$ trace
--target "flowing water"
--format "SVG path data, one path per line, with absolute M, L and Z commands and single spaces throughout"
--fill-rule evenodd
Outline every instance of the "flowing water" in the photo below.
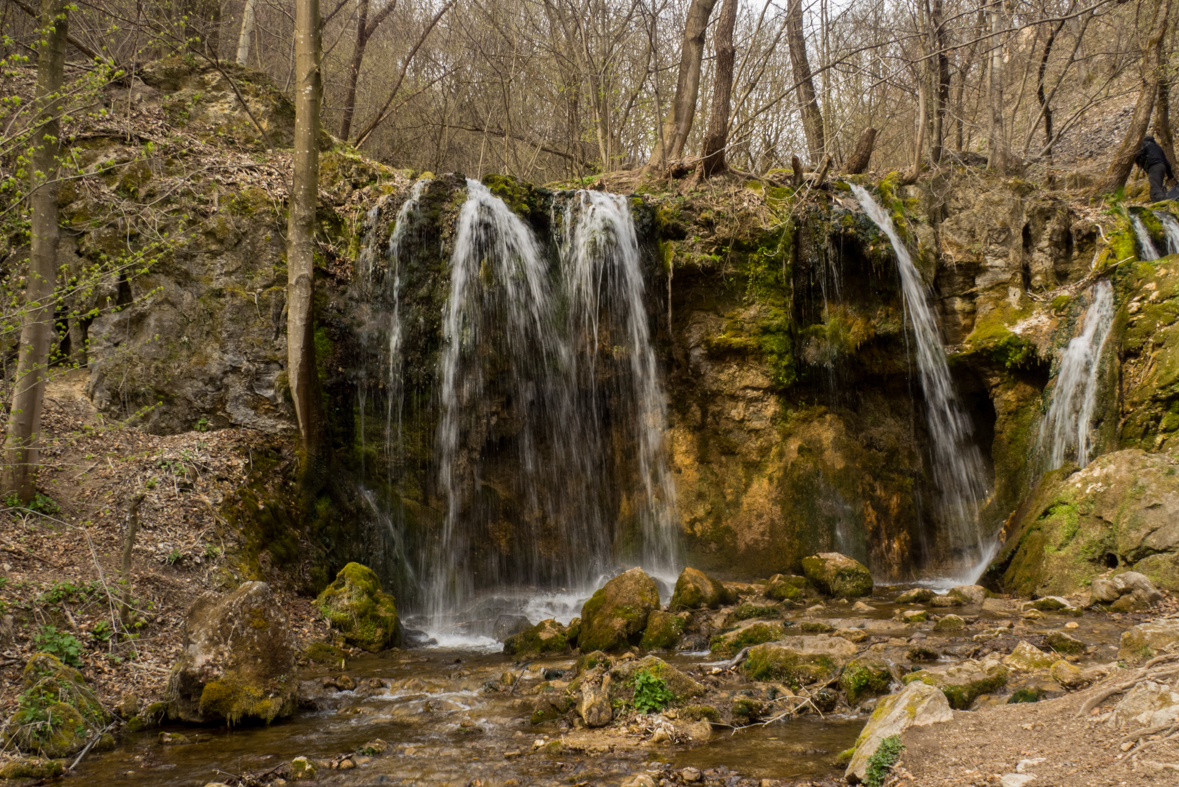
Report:
M 640 248 L 626 199 L 593 191 L 562 195 L 556 259 L 540 244 L 529 226 L 484 185 L 471 179 L 457 222 L 437 384 L 440 413 L 434 447 L 438 484 L 447 506 L 441 533 L 419 569 L 428 583 L 426 602 L 430 634 L 443 643 L 474 634 L 484 638 L 497 617 L 514 612 L 509 601 L 523 597 L 547 597 L 562 618 L 561 598 L 587 596 L 603 576 L 623 563 L 638 564 L 655 576 L 673 582 L 679 563 L 674 483 L 666 459 L 666 398 L 660 380 L 645 307 Z M 635 533 L 633 552 L 620 554 L 615 547 L 620 527 Z M 620 510 L 630 518 L 616 525 Z
M 1072 339 L 1062 354 L 1052 399 L 1039 433 L 1040 450 L 1046 451 L 1047 470 L 1054 469 L 1071 460 L 1083 467 L 1088 464 L 1092 448 L 1091 435 L 1099 385 L 1101 356 L 1112 326 L 1115 312 L 1112 284 L 1102 280 L 1089 290 L 1090 303 L 1085 313 L 1080 334 Z
M 973 426 L 955 392 L 936 320 L 930 304 L 930 293 L 889 216 L 863 187 L 853 184 L 851 188 L 866 213 L 889 238 L 894 249 L 901 278 L 904 302 L 916 342 L 918 368 L 926 402 L 926 419 L 932 442 L 931 462 L 935 481 L 940 494 L 940 507 L 950 546 L 958 555 L 964 578 L 973 582 L 985 568 L 995 549 L 992 536 L 984 533 L 979 520 L 980 507 L 987 497 L 986 478 L 982 456 L 973 440 Z
M 1138 253 L 1140 260 L 1153 260 L 1158 259 L 1159 255 L 1147 230 L 1141 219 L 1136 215 L 1131 215 L 1131 223 L 1137 239 Z
M 1158 218 L 1163 227 L 1166 239 L 1167 249 L 1167 255 L 1179 254 L 1179 219 L 1170 213 L 1165 211 L 1153 211 L 1154 215 Z

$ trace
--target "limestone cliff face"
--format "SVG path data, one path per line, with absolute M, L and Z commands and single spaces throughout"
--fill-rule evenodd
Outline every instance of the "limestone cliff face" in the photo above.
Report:
M 733 578 L 797 569 L 801 556 L 838 550 L 866 562 L 879 577 L 906 578 L 917 568 L 953 561 L 953 546 L 941 540 L 927 433 L 893 250 L 841 182 L 824 191 L 795 191 L 763 180 L 684 194 L 673 190 L 645 192 L 630 201 L 644 256 L 645 305 L 669 406 L 666 440 L 688 563 Z M 129 97 L 148 133 L 137 139 L 112 129 L 91 135 L 76 146 L 91 177 L 84 188 L 63 187 L 63 262 L 75 269 L 128 247 L 159 249 L 143 265 L 103 290 L 78 295 L 78 307 L 119 306 L 68 325 L 68 351 L 90 367 L 90 392 L 103 413 L 122 419 L 138 412 L 147 428 L 165 432 L 236 425 L 287 435 L 293 428 L 286 386 L 284 216 L 291 107 L 276 90 L 234 71 L 265 135 L 243 114 L 225 77 L 173 64 L 150 71 Z M 1136 254 L 1125 211 L 1098 214 L 1062 195 L 960 169 L 912 187 L 872 183 L 933 291 L 954 379 L 987 460 L 985 525 L 1017 539 L 1028 524 L 1013 515 L 1045 471 L 1038 447 L 1041 419 L 1055 388 L 1060 351 L 1079 330 L 1088 302 L 1083 282 L 1093 268 L 1120 262 Z M 362 558 L 392 583 L 419 581 L 406 566 L 435 541 L 446 507 L 437 483 L 438 363 L 455 219 L 466 192 L 459 176 L 432 178 L 411 233 L 421 252 L 406 272 L 399 452 L 384 448 L 392 422 L 380 311 L 389 307 L 380 256 L 364 263 L 363 248 L 385 248 L 414 178 L 369 162 L 324 140 L 316 347 L 341 463 L 390 520 L 371 523 Z M 1167 452 L 1179 427 L 1179 343 L 1175 261 L 1121 264 L 1113 274 L 1118 314 L 1101 375 L 1093 456 L 1125 448 Z M 484 524 L 471 536 L 499 571 L 520 546 L 521 521 L 541 536 L 527 546 L 543 558 L 563 547 L 546 533 L 546 514 L 518 493 L 518 464 L 506 447 L 521 434 L 529 402 L 498 394 L 465 415 L 473 426 L 457 461 L 487 460 L 472 505 Z M 614 431 L 600 501 L 612 544 L 623 554 L 636 533 L 633 436 Z M 560 194 L 494 177 L 487 181 L 550 250 L 558 228 Z M 159 213 L 158 238 L 112 219 L 120 210 Z M 1141 213 L 1160 245 L 1162 229 Z

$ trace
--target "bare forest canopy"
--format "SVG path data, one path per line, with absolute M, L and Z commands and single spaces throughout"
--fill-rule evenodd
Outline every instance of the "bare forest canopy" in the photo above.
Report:
M 830 157 L 835 171 L 862 168 L 853 153 L 866 128 L 876 129 L 873 170 L 904 169 L 981 153 L 999 171 L 1090 162 L 1101 170 L 1141 107 L 1140 95 L 1151 92 L 1147 121 L 1169 142 L 1169 88 L 1179 68 L 1179 3 L 1172 0 L 1039 0 L 993 3 L 950 0 L 348 0 L 322 0 L 323 127 L 385 163 L 422 170 L 463 172 L 478 177 L 497 171 L 544 183 L 677 162 L 690 168 L 719 145 L 730 167 L 755 174 L 792 166 L 792 156 L 816 170 Z M 79 0 L 70 18 L 70 61 L 76 65 L 105 56 L 127 76 L 150 60 L 177 53 L 216 63 L 239 62 L 266 73 L 280 89 L 293 93 L 295 0 Z M 37 0 L 0 0 L 1 55 L 35 52 Z M 1123 125 L 1089 146 L 1068 143 L 1084 128 L 1114 124 L 1120 116 Z

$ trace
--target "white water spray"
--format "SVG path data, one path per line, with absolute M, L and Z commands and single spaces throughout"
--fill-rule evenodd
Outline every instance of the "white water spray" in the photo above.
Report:
M 932 439 L 932 466 L 935 482 L 940 494 L 944 520 L 948 526 L 949 546 L 962 553 L 963 578 L 973 582 L 981 575 L 995 549 L 994 539 L 983 533 L 979 520 L 980 507 L 987 496 L 984 467 L 981 455 L 973 440 L 973 427 L 954 390 L 935 317 L 929 302 L 930 294 L 889 216 L 861 186 L 852 183 L 851 188 L 865 212 L 889 238 L 894 250 L 902 283 L 903 298 L 916 341 L 918 367 L 925 396 L 927 425 Z
M 1091 301 L 1085 313 L 1080 335 L 1073 338 L 1062 354 L 1053 397 L 1047 414 L 1041 425 L 1039 440 L 1041 448 L 1047 450 L 1047 470 L 1055 469 L 1071 459 L 1083 468 L 1088 464 L 1092 447 L 1091 434 L 1099 382 L 1101 356 L 1112 326 L 1115 312 L 1112 285 L 1107 281 L 1101 281 L 1090 289 Z
M 1168 255 L 1175 254 L 1179 254 L 1179 219 L 1170 213 L 1165 211 L 1153 211 L 1154 215 L 1158 218 L 1163 227 L 1166 238 L 1167 250 Z
M 1145 261 L 1158 259 L 1159 255 L 1147 230 L 1140 218 L 1136 215 L 1131 215 L 1131 223 L 1135 233 L 1138 245 L 1139 259 Z

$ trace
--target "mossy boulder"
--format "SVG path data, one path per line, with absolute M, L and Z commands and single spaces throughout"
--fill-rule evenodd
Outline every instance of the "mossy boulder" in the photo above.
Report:
M 685 625 L 684 617 L 668 612 L 653 610 L 650 614 L 640 645 L 645 650 L 672 649 L 682 637 Z
M 791 575 L 775 574 L 768 581 L 765 588 L 765 594 L 767 598 L 776 601 L 800 602 L 805 598 L 808 585 L 807 580 L 803 577 Z
M 609 652 L 618 651 L 640 642 L 651 612 L 659 608 L 658 590 L 655 581 L 639 568 L 634 568 L 610 580 L 583 605 L 578 645 L 583 652 L 598 650 Z
M 640 671 L 644 670 L 665 682 L 668 689 L 675 698 L 673 704 L 680 704 L 688 700 L 704 695 L 706 689 L 700 683 L 673 666 L 654 656 L 648 656 L 642 659 L 633 659 L 621 662 L 610 669 L 611 685 L 613 689 L 611 696 L 630 700 L 633 696 L 634 676 Z
M 853 782 L 861 782 L 865 779 L 869 762 L 884 739 L 901 734 L 910 727 L 931 725 L 952 720 L 953 714 L 945 696 L 934 688 L 921 683 L 908 685 L 902 692 L 884 698 L 878 703 L 868 723 L 857 738 L 853 755 L 846 771 L 846 777 Z
M 934 598 L 935 594 L 930 588 L 913 588 L 899 595 L 896 600 L 898 604 L 928 603 Z
M 938 688 L 944 693 L 951 707 L 957 710 L 967 710 L 979 696 L 996 691 L 1006 685 L 1009 670 L 998 661 L 992 660 L 981 662 L 970 660 L 944 668 L 932 668 L 911 673 L 902 679 L 906 685 L 916 680 Z
M 807 685 L 831 680 L 838 676 L 846 664 L 856 655 L 857 647 L 843 637 L 821 636 L 789 636 L 777 642 L 759 645 L 752 647 L 742 667 L 745 676 L 755 680 L 782 680 L 794 685 Z
M 297 706 L 297 651 L 286 616 L 266 582 L 246 582 L 226 597 L 207 595 L 197 600 L 187 614 L 182 634 L 183 650 L 172 672 L 169 684 L 169 717 L 195 723 L 224 722 L 231 725 L 250 720 L 267 723 L 292 714 Z
M 1067 595 L 1078 592 L 1111 567 L 1130 566 L 1149 557 L 1179 555 L 1179 522 L 1172 512 L 1179 510 L 1179 457 L 1133 449 L 1102 455 L 1081 471 L 1072 465 L 1047 474 L 1014 516 L 1008 540 L 987 572 L 1002 587 L 1017 594 L 1034 596 Z
M 567 628 L 553 619 L 547 619 L 521 632 L 510 637 L 504 642 L 503 653 L 517 658 L 562 655 L 570 651 Z
M 715 609 L 721 606 L 735 601 L 735 595 L 720 582 L 700 571 L 691 567 L 685 568 L 677 580 L 669 607 L 671 611 L 702 609 Z
M 938 619 L 934 626 L 934 631 L 940 633 L 952 633 L 962 631 L 965 627 L 965 622 L 963 618 L 954 614 L 947 614 Z
M 745 647 L 775 641 L 782 638 L 785 634 L 785 629 L 782 623 L 769 621 L 752 620 L 741 624 L 732 630 L 714 636 L 710 642 L 710 650 L 715 654 L 721 656 L 733 656 Z
M 803 559 L 802 564 L 805 576 L 824 594 L 839 598 L 857 598 L 871 595 L 874 587 L 873 579 L 868 569 L 857 561 L 838 553 L 821 553 Z
M 5 733 L 6 740 L 25 752 L 48 758 L 66 757 L 80 752 L 109 721 L 109 716 L 86 683 L 80 672 L 64 664 L 54 655 L 39 653 L 30 658 L 22 672 L 22 690 L 17 700 L 17 710 L 8 722 Z
M 401 645 L 402 631 L 394 597 L 382 591 L 380 581 L 372 570 L 353 561 L 341 569 L 334 580 L 316 599 L 316 605 L 333 628 L 340 633 L 348 644 L 370 652 L 376 652 Z
M 1159 620 L 1134 626 L 1121 634 L 1118 656 L 1119 660 L 1131 663 L 1136 663 L 1148 660 L 1161 653 L 1179 649 L 1179 620 Z
M 0 779 L 8 780 L 13 779 L 33 779 L 42 780 L 55 779 L 63 775 L 66 761 L 58 759 L 30 758 L 18 758 L 6 762 L 0 769 Z
M 1009 655 L 1003 658 L 1003 664 L 1013 670 L 1031 672 L 1049 669 L 1056 660 L 1056 656 L 1044 652 L 1026 642 L 1020 642 Z
M 1087 651 L 1087 647 L 1085 643 L 1061 631 L 1054 631 L 1049 633 L 1045 636 L 1044 645 L 1059 654 L 1072 655 L 1082 655 Z
M 887 693 L 892 681 L 892 675 L 887 663 L 882 660 L 874 658 L 856 658 L 849 662 L 840 673 L 839 686 L 844 692 L 849 705 L 854 707 L 866 698 Z

